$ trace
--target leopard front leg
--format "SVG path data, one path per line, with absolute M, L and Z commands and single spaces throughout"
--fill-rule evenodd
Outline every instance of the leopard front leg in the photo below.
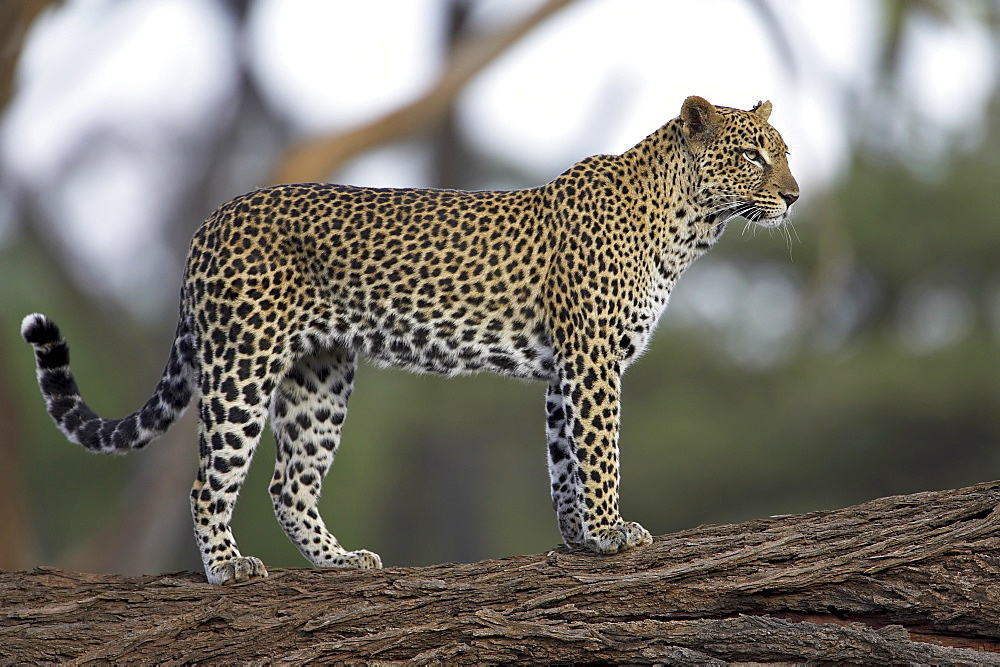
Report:
M 622 521 L 619 512 L 619 467 L 618 436 L 620 412 L 620 375 L 617 364 L 594 365 L 590 357 L 582 357 L 561 363 L 559 376 L 549 384 L 546 400 L 548 455 L 552 502 L 558 516 L 560 531 L 567 544 L 580 545 L 598 553 L 613 554 L 622 550 L 651 543 L 651 535 L 639 523 Z

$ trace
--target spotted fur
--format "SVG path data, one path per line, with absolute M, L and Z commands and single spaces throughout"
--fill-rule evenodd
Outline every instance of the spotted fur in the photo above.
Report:
M 381 560 L 374 552 L 345 550 L 325 526 L 318 509 L 321 482 L 337 454 L 359 354 L 381 365 L 449 375 L 486 371 L 547 382 L 546 427 L 552 500 L 564 542 L 608 554 L 652 541 L 641 525 L 620 519 L 618 503 L 621 372 L 643 352 L 680 274 L 718 240 L 728 220 L 737 215 L 764 226 L 780 225 L 799 192 L 787 166 L 785 143 L 767 121 L 772 106 L 765 102 L 748 111 L 713 106 L 699 97 L 686 99 L 681 114 L 621 156 L 600 155 L 581 160 L 549 184 L 534 189 L 498 192 L 366 188 L 327 184 L 282 185 L 251 192 L 224 204 L 200 227 L 192 242 L 181 293 L 179 325 L 164 373 L 151 398 L 138 412 L 118 420 L 100 418 L 84 403 L 69 368 L 69 350 L 55 325 L 41 314 L 27 316 L 21 334 L 34 347 L 40 386 L 50 414 L 69 439 L 96 453 L 120 453 L 139 448 L 164 432 L 198 394 L 200 468 L 190 497 L 196 537 L 210 583 L 230 583 L 267 575 L 261 560 L 240 554 L 229 527 L 233 508 L 268 416 L 277 441 L 277 461 L 270 489 L 277 518 L 291 540 L 314 566 L 378 568 Z

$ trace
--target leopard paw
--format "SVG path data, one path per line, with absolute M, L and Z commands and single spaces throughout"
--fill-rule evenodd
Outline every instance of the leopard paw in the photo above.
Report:
M 228 585 L 240 583 L 258 578 L 266 578 L 268 574 L 263 563 L 259 558 L 241 556 L 233 558 L 221 565 L 208 568 L 206 572 L 209 583 L 220 585 Z
M 599 528 L 589 531 L 589 535 L 583 540 L 584 546 L 594 552 L 602 554 L 612 554 L 632 548 L 652 544 L 652 538 L 649 532 L 639 524 L 635 522 L 624 522 L 615 526 Z
M 362 549 L 341 554 L 335 559 L 336 563 L 333 567 L 360 569 L 382 569 L 382 563 L 379 555 L 373 552 Z

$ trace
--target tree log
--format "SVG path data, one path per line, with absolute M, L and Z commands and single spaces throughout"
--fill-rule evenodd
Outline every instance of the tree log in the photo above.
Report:
M 772 518 L 737 525 L 705 526 L 655 539 L 653 546 L 613 556 L 599 556 L 562 547 L 546 554 L 438 566 L 362 571 L 275 569 L 269 578 L 231 587 L 210 586 L 194 572 L 134 577 L 70 573 L 48 568 L 0 574 L 0 664 L 61 660 L 121 662 L 396 662 L 662 662 L 692 664 L 734 661 L 821 661 L 878 663 L 1000 664 L 1000 481 L 957 490 L 889 497 L 841 510 Z

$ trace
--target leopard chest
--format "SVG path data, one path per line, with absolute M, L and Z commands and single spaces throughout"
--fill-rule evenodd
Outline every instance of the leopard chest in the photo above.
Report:
M 646 286 L 634 299 L 629 307 L 625 309 L 619 346 L 623 369 L 629 365 L 642 355 L 651 340 L 659 321 L 667 307 L 670 297 L 680 275 L 690 262 L 671 251 L 666 253 L 657 261 L 651 262 L 648 273 L 642 283 Z

